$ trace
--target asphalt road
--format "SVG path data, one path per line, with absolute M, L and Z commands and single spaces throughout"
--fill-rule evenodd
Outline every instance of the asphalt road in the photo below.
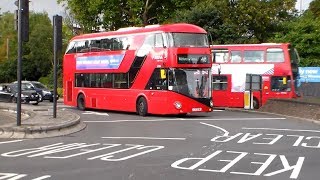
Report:
M 141 117 L 134 114 L 99 111 L 89 111 L 83 112 L 73 109 L 87 125 L 86 129 L 78 133 L 56 138 L 20 140 L 8 139 L 0 139 L 0 179 L 9 180 L 26 179 L 39 180 L 46 179 L 69 180 L 151 180 L 213 180 L 261 180 L 284 180 L 295 179 L 312 180 L 319 179 L 320 159 L 319 153 L 320 147 L 320 134 L 319 125 L 305 121 L 273 115 L 225 111 L 217 111 L 207 114 L 202 114 L 180 118 L 169 116 L 161 117 L 157 116 Z

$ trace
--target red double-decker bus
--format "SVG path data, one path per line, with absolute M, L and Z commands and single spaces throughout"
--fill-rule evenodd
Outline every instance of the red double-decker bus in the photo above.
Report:
M 252 102 L 254 108 L 258 108 L 271 98 L 293 98 L 298 96 L 297 88 L 298 64 L 300 60 L 297 51 L 288 43 L 263 43 L 261 44 L 244 44 L 222 45 L 211 45 L 213 57 L 213 64 L 212 71 L 213 75 L 212 82 L 212 92 L 214 99 L 214 106 L 219 107 L 245 107 L 245 102 L 244 93 L 248 84 L 249 75 L 257 75 L 261 77 L 260 84 L 260 90 L 252 91 Z
M 100 109 L 132 112 L 136 112 L 140 115 L 144 116 L 148 114 L 178 114 L 183 115 L 194 112 L 208 112 L 212 111 L 211 85 L 211 53 L 206 31 L 199 27 L 194 25 L 181 23 L 182 24 L 154 25 L 143 27 L 138 27 L 124 28 L 117 31 L 96 33 L 80 35 L 73 38 L 70 42 L 64 56 L 63 69 L 64 102 L 66 105 L 75 106 L 82 110 L 88 109 Z

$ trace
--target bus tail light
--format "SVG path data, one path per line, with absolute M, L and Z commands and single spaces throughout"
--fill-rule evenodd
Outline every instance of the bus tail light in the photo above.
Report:
M 178 101 L 174 102 L 174 104 L 175 108 L 179 110 L 180 109 L 182 108 L 182 104 Z

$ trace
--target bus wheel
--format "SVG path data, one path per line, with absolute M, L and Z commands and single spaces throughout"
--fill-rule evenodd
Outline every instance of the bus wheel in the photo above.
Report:
M 148 109 L 146 99 L 143 97 L 139 98 L 139 99 L 136 105 L 136 110 L 138 115 L 142 116 L 146 116 L 147 114 L 147 107 Z
M 80 94 L 77 99 L 77 107 L 78 109 L 83 111 L 84 109 L 85 111 L 85 98 L 83 94 Z
M 253 108 L 255 109 L 259 109 L 260 105 L 259 107 L 259 103 L 258 99 L 254 98 L 253 99 Z

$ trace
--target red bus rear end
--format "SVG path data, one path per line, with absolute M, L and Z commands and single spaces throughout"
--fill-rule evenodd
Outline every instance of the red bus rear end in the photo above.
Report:
M 267 43 L 263 44 L 245 44 L 223 45 L 213 45 L 211 46 L 213 57 L 212 76 L 212 92 L 214 99 L 214 106 L 219 107 L 245 107 L 244 93 L 248 84 L 248 76 L 253 75 L 260 76 L 261 78 L 260 90 L 251 92 L 253 96 L 252 100 L 254 108 L 258 108 L 271 98 L 294 98 L 299 94 L 296 90 L 297 85 L 298 69 L 299 57 L 297 51 L 288 43 Z

